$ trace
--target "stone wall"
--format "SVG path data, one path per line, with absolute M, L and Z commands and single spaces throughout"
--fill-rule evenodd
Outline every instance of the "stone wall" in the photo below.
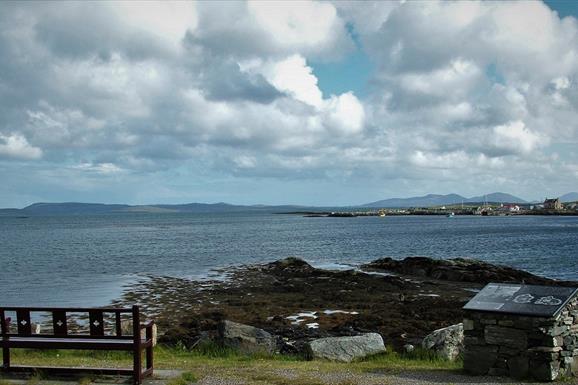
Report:
M 464 369 L 471 374 L 482 375 L 502 375 L 517 378 L 531 378 L 541 381 L 552 381 L 562 376 L 578 376 L 578 299 L 574 298 L 556 318 L 544 318 L 471 311 L 467 313 L 463 323 L 464 331 Z

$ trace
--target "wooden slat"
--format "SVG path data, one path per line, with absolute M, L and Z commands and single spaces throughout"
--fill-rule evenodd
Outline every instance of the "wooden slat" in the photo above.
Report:
M 60 311 L 86 313 L 92 310 L 98 310 L 107 313 L 113 313 L 117 311 L 124 313 L 133 313 L 131 308 L 76 308 L 49 307 L 0 307 L 0 310 L 8 311 L 12 311 L 25 310 L 32 312 L 47 312 Z
M 64 311 L 54 311 L 52 312 L 53 324 L 53 331 L 55 336 L 67 336 L 68 333 L 67 328 L 67 319 L 66 312 Z
M 116 336 L 121 337 L 122 337 L 122 324 L 121 313 L 117 311 L 116 313 L 115 311 L 115 320 Z
M 89 311 L 90 334 L 92 336 L 104 336 L 104 321 L 103 312 L 99 310 L 94 310 L 94 309 Z
M 5 312 L 4 310 L 0 309 L 0 334 L 3 335 L 7 333 L 6 327 Z
M 133 371 L 130 369 L 102 368 L 88 368 L 66 367 L 56 367 L 34 366 L 26 366 L 23 365 L 19 366 L 12 366 L 8 369 L 4 369 L 0 368 L 0 371 L 9 372 L 40 372 L 48 374 L 92 374 L 128 376 L 132 375 Z
M 92 339 L 115 340 L 133 340 L 132 335 L 128 336 L 124 335 L 119 337 L 115 335 L 102 335 L 104 336 L 85 334 L 68 334 L 65 336 L 58 336 L 51 334 L 33 334 L 34 338 L 56 338 L 63 337 L 73 339 Z M 11 338 L 16 337 L 20 337 L 21 335 L 14 333 L 10 333 L 5 336 Z
M 31 335 L 31 330 L 30 311 L 25 309 L 20 309 L 18 310 L 17 311 L 17 320 L 18 334 L 21 335 Z
M 7 348 L 36 349 L 67 349 L 90 350 L 105 350 L 128 351 L 134 351 L 134 344 L 129 340 L 96 340 L 66 339 L 54 340 L 43 338 L 16 337 L 9 340 L 0 340 L 0 347 Z

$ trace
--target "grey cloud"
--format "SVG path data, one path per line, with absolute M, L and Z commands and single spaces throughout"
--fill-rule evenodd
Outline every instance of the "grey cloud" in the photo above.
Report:
M 93 186 L 99 171 L 122 169 L 125 176 L 161 173 L 183 168 L 206 174 L 253 178 L 349 180 L 362 177 L 400 179 L 414 183 L 455 183 L 456 178 L 474 175 L 496 178 L 511 164 L 521 176 L 536 163 L 549 140 L 577 141 L 578 67 L 571 59 L 578 34 L 576 24 L 551 19 L 553 41 L 543 40 L 543 52 L 531 56 L 535 48 L 500 40 L 504 22 L 497 13 L 501 3 L 471 3 L 481 9 L 466 24 L 453 23 L 461 15 L 450 9 L 462 3 L 375 3 L 371 15 L 339 3 L 337 16 L 325 26 L 328 33 L 316 42 L 297 34 L 285 41 L 258 23 L 244 2 L 199 2 L 198 23 L 173 41 L 178 49 L 143 29 L 128 25 L 122 17 L 97 3 L 1 3 L 0 11 L 0 135 L 20 134 L 32 148 L 42 150 L 42 158 L 28 157 L 25 168 L 36 163 L 39 175 L 56 166 L 73 175 L 92 172 L 85 186 Z M 307 59 L 336 60 L 354 47 L 344 22 L 352 23 L 362 46 L 376 64 L 371 93 L 362 101 L 367 118 L 360 130 L 348 133 L 319 106 L 311 106 L 288 91 L 279 91 L 262 73 L 241 70 L 239 63 L 253 60 L 262 63 L 280 61 L 295 53 Z M 528 142 L 518 144 L 515 136 L 499 138 L 494 129 L 521 121 L 526 131 L 513 132 Z M 501 85 L 487 75 L 487 66 L 495 61 L 504 79 Z M 536 17 L 543 18 L 548 14 L 538 12 Z

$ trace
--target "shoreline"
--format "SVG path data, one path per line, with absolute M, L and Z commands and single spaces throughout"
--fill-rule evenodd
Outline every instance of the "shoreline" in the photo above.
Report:
M 222 272 L 230 277 L 226 280 L 196 280 L 168 277 L 152 277 L 129 286 L 123 296 L 113 305 L 140 304 L 147 315 L 159 323 L 160 341 L 169 344 L 181 343 L 187 346 L 194 346 L 202 340 L 213 336 L 220 321 L 229 320 L 261 328 L 278 337 L 284 346 L 283 353 L 298 353 L 308 340 L 325 337 L 353 335 L 369 332 L 379 332 L 387 343 L 399 350 L 406 344 L 418 344 L 431 331 L 461 322 L 463 317 L 462 306 L 488 282 L 523 282 L 530 284 L 578 286 L 578 282 L 559 281 L 541 277 L 520 270 L 467 259 L 440 260 L 414 257 L 399 261 L 387 258 L 378 260 L 348 270 L 328 270 L 316 268 L 298 258 L 289 258 L 270 263 L 233 267 Z

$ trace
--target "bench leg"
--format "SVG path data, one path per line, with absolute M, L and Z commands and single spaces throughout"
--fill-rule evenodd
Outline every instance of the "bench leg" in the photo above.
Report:
M 134 385 L 140 385 L 141 383 L 141 374 L 142 370 L 141 355 L 142 353 L 139 348 L 139 350 L 134 352 L 133 355 L 133 381 Z
M 4 348 L 2 349 L 3 355 L 3 368 L 5 369 L 9 369 L 10 367 L 10 349 L 8 348 Z
M 149 370 L 150 370 L 150 374 L 152 377 L 153 371 L 154 362 L 153 357 L 153 347 L 151 346 L 147 348 L 146 349 L 146 369 Z

